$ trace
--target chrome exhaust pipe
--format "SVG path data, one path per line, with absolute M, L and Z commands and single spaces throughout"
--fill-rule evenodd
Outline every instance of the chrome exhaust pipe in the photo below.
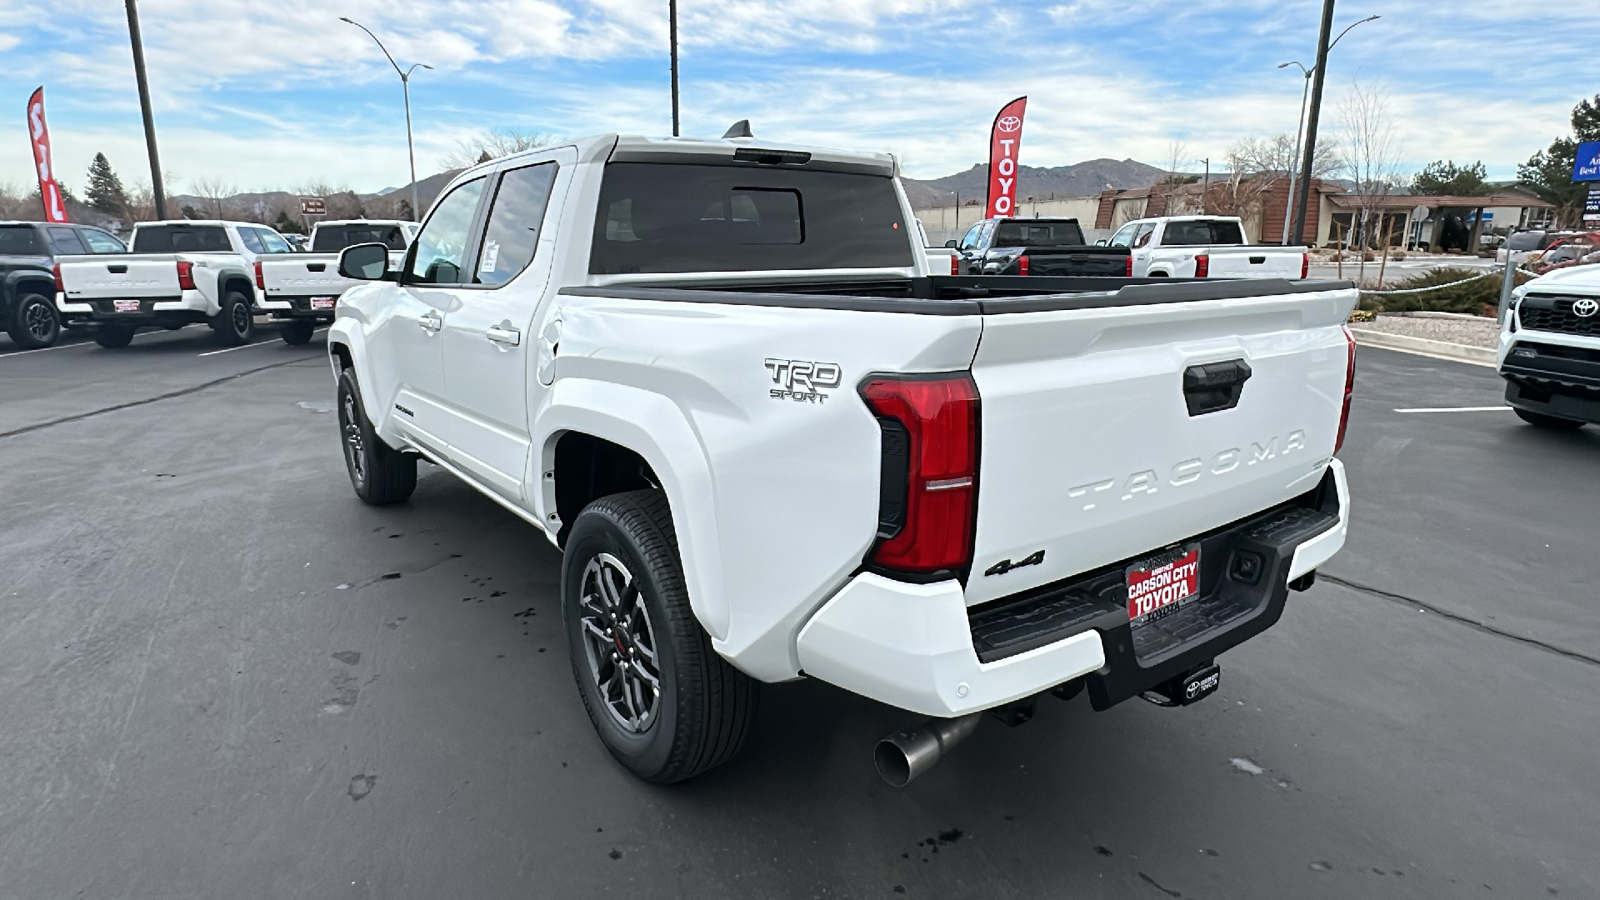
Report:
M 929 770 L 949 751 L 973 733 L 979 723 L 980 713 L 974 713 L 962 717 L 932 719 L 920 725 L 896 733 L 879 741 L 874 750 L 874 764 L 880 776 L 892 786 L 902 787 Z

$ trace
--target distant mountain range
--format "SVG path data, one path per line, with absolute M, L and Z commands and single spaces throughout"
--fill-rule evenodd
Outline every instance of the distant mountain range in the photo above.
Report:
M 1019 166 L 1018 200 L 1030 197 L 1041 199 L 1095 196 L 1108 187 L 1122 190 L 1148 187 L 1167 174 L 1165 170 L 1129 159 L 1119 160 L 1100 158 L 1074 164 L 1048 168 Z M 908 196 L 914 208 L 921 209 L 952 205 L 957 191 L 964 206 L 973 198 L 982 204 L 987 194 L 988 164 L 976 164 L 963 172 L 930 180 L 902 179 Z

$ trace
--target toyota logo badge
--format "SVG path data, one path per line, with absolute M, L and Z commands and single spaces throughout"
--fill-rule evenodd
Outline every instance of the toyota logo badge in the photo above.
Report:
M 1017 116 L 1006 116 L 999 119 L 997 123 L 997 129 L 1002 132 L 1010 133 L 1018 131 L 1022 126 L 1022 119 Z
M 1600 302 L 1594 299 L 1584 298 L 1574 302 L 1572 309 L 1575 316 L 1582 318 L 1587 318 L 1595 316 L 1600 310 Z

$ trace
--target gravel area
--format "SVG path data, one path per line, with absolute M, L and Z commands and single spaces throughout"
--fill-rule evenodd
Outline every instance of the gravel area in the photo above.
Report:
M 1352 323 L 1352 328 L 1370 330 L 1491 349 L 1496 349 L 1500 327 L 1496 319 L 1477 317 L 1451 317 L 1381 315 L 1371 322 Z

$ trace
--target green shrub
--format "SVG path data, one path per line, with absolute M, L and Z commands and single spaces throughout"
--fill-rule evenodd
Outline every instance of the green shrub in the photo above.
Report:
M 1363 292 L 1359 308 L 1376 312 L 1426 311 L 1451 312 L 1493 316 L 1497 308 L 1502 282 L 1501 274 L 1494 274 L 1439 289 L 1409 294 L 1381 295 Z M 1449 284 L 1482 275 L 1482 271 L 1457 267 L 1442 267 L 1386 285 L 1389 290 L 1410 289 Z M 1519 271 L 1516 276 L 1516 284 L 1526 283 L 1532 276 Z

